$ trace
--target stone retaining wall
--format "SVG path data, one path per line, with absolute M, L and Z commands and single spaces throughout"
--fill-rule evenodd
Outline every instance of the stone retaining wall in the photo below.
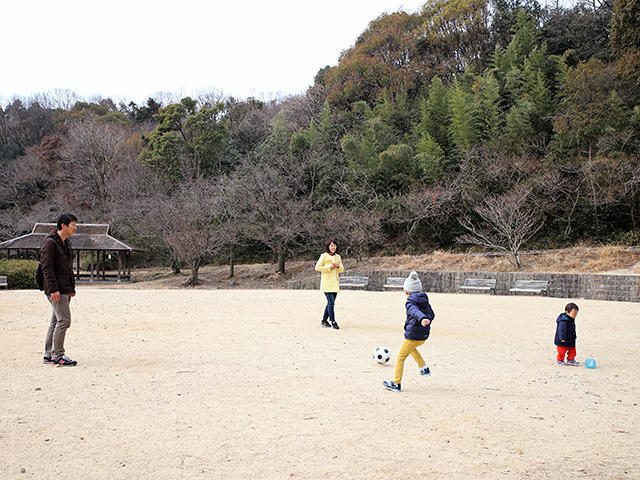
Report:
M 426 292 L 449 293 L 459 293 L 458 287 L 464 284 L 465 278 L 493 278 L 497 280 L 495 292 L 498 295 L 513 295 L 509 290 L 517 280 L 546 280 L 550 282 L 546 296 L 571 299 L 576 298 L 636 302 L 640 301 L 640 275 L 571 274 L 547 273 L 485 272 L 452 272 L 418 271 Z M 369 283 L 365 290 L 376 291 L 382 291 L 387 277 L 407 277 L 410 271 L 349 271 L 348 275 L 369 277 Z M 313 277 L 289 282 L 289 287 L 295 289 L 319 289 L 320 275 Z

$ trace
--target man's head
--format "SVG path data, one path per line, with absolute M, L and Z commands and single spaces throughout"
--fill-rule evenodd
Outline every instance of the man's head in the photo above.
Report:
M 565 313 L 572 318 L 575 319 L 577 315 L 579 310 L 578 306 L 574 303 L 568 303 L 565 308 Z
M 60 215 L 57 221 L 57 229 L 58 233 L 63 240 L 71 236 L 75 233 L 77 226 L 77 218 L 72 214 L 64 213 Z

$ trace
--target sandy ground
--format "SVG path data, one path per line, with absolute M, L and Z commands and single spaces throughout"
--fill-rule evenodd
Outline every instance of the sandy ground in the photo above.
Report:
M 337 316 L 343 328 L 338 331 L 318 327 L 325 298 L 317 291 L 251 290 L 130 290 L 81 287 L 72 304 L 73 323 L 66 340 L 67 353 L 80 364 L 74 368 L 57 368 L 39 363 L 50 307 L 40 291 L 0 291 L 0 324 L 2 328 L 0 359 L 5 368 L 0 380 L 0 469 L 4 478 L 153 479 L 333 479 L 419 479 L 570 478 L 625 479 L 640 478 L 640 304 L 578 300 L 578 359 L 593 355 L 599 362 L 596 370 L 555 365 L 553 340 L 556 317 L 567 301 L 554 298 L 431 294 L 436 317 L 431 337 L 421 349 L 434 374 L 421 378 L 411 358 L 407 360 L 402 394 L 383 390 L 381 381 L 392 378 L 394 360 L 383 366 L 372 362 L 375 346 L 388 346 L 395 356 L 402 340 L 404 294 L 397 292 L 342 291 L 338 297 Z

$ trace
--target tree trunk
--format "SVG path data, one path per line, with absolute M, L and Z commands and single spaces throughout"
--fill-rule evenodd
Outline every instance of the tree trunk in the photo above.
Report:
M 201 259 L 196 259 L 198 260 L 194 260 L 191 266 L 191 276 L 185 283 L 186 286 L 194 286 L 198 285 L 199 281 L 198 280 L 198 273 L 201 262 Z
M 278 264 L 278 272 L 282 274 L 285 274 L 285 254 L 284 249 L 279 251 L 278 252 L 278 260 L 277 258 Z
M 232 278 L 234 277 L 234 250 L 233 246 L 231 246 L 229 252 L 229 277 Z
M 180 274 L 181 270 L 180 268 L 179 261 L 177 258 L 173 258 L 172 261 L 171 268 L 172 266 L 172 273 L 175 275 Z

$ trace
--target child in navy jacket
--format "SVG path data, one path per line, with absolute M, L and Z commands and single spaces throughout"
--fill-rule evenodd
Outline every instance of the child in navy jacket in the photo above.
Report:
M 568 303 L 565 308 L 565 312 L 559 315 L 556 321 L 557 322 L 555 338 L 554 342 L 557 347 L 557 363 L 560 365 L 565 365 L 565 355 L 567 359 L 566 365 L 578 366 L 581 363 L 575 360 L 576 352 L 576 336 L 575 319 L 578 313 L 579 307 L 574 303 Z
M 430 375 L 430 371 L 417 348 L 425 343 L 430 334 L 430 325 L 435 316 L 429 302 L 428 296 L 422 292 L 422 284 L 416 272 L 412 272 L 405 281 L 403 287 L 407 297 L 406 306 L 405 338 L 396 358 L 394 377 L 393 381 L 384 381 L 383 384 L 388 390 L 400 392 L 405 359 L 410 355 L 417 363 L 420 370 L 420 374 L 425 376 Z

